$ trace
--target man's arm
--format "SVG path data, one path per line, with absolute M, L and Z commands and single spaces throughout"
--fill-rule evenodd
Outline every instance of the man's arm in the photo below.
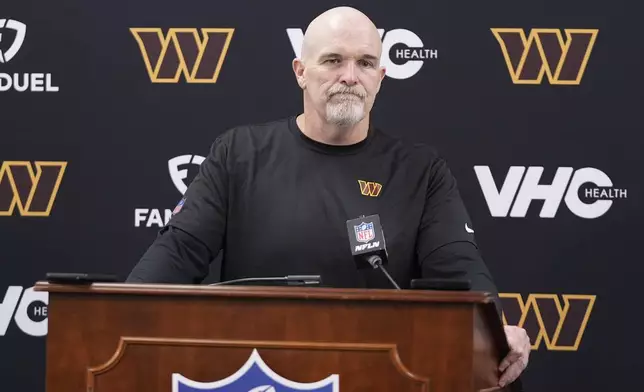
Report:
M 475 241 L 471 221 L 459 193 L 456 181 L 444 160 L 438 159 L 431 169 L 426 202 L 420 225 L 417 249 L 423 278 L 446 278 L 471 280 L 472 290 L 490 292 L 494 297 L 499 317 L 503 314 L 497 288 L 486 265 L 483 261 Z M 505 386 L 512 382 L 511 391 L 523 391 L 522 382 L 518 377 L 527 365 L 531 349 L 530 340 L 524 329 L 514 326 L 503 326 L 511 350 L 499 364 L 499 386 Z
M 200 166 L 199 172 L 186 191 L 178 207 L 167 225 L 161 230 L 153 243 L 148 249 L 126 279 L 127 283 L 182 283 L 189 284 L 201 282 L 208 274 L 210 262 L 223 246 L 225 236 L 228 201 L 228 168 L 227 164 L 228 150 L 224 134 L 213 143 L 210 153 Z
M 438 278 L 460 280 L 470 280 L 472 290 L 489 292 L 494 295 L 497 309 L 501 313 L 501 304 L 498 295 L 498 290 L 490 273 L 480 254 L 472 229 L 473 225 L 459 193 L 456 180 L 443 159 L 437 159 L 430 169 L 430 176 L 425 205 L 419 229 L 417 244 L 417 253 L 421 268 L 422 278 Z
M 188 233 L 173 226 L 167 226 L 162 229 L 157 237 L 128 276 L 126 283 L 166 283 L 187 284 L 198 283 L 205 278 L 209 270 L 209 266 L 212 256 L 207 246 Z

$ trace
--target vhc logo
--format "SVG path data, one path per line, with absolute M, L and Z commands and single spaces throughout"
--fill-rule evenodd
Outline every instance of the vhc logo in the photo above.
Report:
M 172 392 L 284 392 L 303 391 L 326 392 L 339 392 L 339 376 L 334 374 L 322 380 L 311 383 L 301 383 L 289 380 L 279 375 L 269 368 L 262 359 L 255 348 L 246 363 L 236 372 L 227 378 L 217 381 L 206 383 L 199 382 L 191 380 L 177 373 L 172 374 Z
M 362 222 L 359 226 L 354 226 L 356 237 L 357 242 L 369 242 L 375 238 L 375 234 L 374 227 L 372 222 L 366 223 Z

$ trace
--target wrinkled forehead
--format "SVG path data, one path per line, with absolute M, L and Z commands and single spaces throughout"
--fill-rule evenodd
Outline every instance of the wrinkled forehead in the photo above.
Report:
M 362 57 L 366 56 L 379 59 L 381 54 L 381 42 L 377 31 L 369 28 L 333 28 L 316 36 L 314 44 L 314 58 L 318 58 L 332 53 L 344 56 L 357 57 Z

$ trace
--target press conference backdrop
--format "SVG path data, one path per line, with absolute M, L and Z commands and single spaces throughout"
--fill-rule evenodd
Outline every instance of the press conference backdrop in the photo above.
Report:
M 638 14 L 619 2 L 581 1 L 482 2 L 435 0 L 425 2 L 404 0 L 399 3 L 366 1 L 351 3 L 370 15 L 381 32 L 387 74 L 372 115 L 376 125 L 403 138 L 433 144 L 446 158 L 458 180 L 480 247 L 502 293 L 505 322 L 526 327 L 534 345 L 525 381 L 527 391 L 620 390 L 632 387 L 642 366 L 637 328 L 627 327 L 638 315 L 641 275 L 643 132 L 642 95 L 644 63 Z M 266 121 L 299 113 L 302 98 L 291 69 L 291 61 L 299 52 L 303 31 L 313 17 L 336 3 L 328 1 L 276 1 L 116 0 L 112 2 L 4 0 L 0 6 L 0 216 L 1 243 L 0 286 L 0 372 L 2 390 L 43 391 L 48 296 L 30 289 L 48 271 L 87 271 L 113 273 L 124 278 L 169 217 L 217 135 L 234 125 Z

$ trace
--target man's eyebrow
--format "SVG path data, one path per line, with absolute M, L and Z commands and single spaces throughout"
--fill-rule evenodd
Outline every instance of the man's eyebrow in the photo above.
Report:
M 331 58 L 337 57 L 341 57 L 341 55 L 337 53 L 333 52 L 325 52 L 327 53 L 322 53 L 319 57 L 320 59 Z
M 338 53 L 332 52 L 328 52 L 321 54 L 318 59 L 337 58 L 341 57 L 343 56 Z M 362 59 L 364 59 L 376 61 L 378 60 L 378 57 L 374 55 L 368 54 L 364 54 L 359 57 Z

